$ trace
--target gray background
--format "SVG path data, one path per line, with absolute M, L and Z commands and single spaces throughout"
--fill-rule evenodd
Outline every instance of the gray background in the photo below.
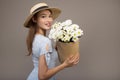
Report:
M 56 6 L 62 9 L 62 13 L 60 17 L 56 20 L 61 21 L 63 21 L 67 19 L 72 19 L 74 24 L 75 23 L 79 24 L 84 31 L 84 35 L 80 40 L 80 49 L 81 57 L 80 62 L 77 66 L 61 71 L 57 74 L 58 80 L 120 80 L 120 0 L 0 0 L 0 80 L 25 80 L 31 71 L 33 67 L 31 57 L 24 56 L 27 54 L 27 50 L 25 41 L 28 29 L 24 28 L 23 25 L 24 20 L 25 20 L 29 13 L 30 8 L 35 4 L 38 2 L 46 2 L 51 6 Z

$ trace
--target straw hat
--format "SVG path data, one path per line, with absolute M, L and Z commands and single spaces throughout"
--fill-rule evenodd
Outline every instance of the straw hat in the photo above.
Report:
M 32 20 L 31 18 L 38 12 L 42 10 L 46 10 L 47 9 L 51 10 L 53 18 L 54 19 L 56 19 L 59 15 L 61 12 L 61 10 L 57 8 L 53 8 L 49 7 L 46 3 L 39 3 L 35 5 L 30 9 L 30 14 L 25 21 L 24 24 L 25 27 L 28 28 L 31 26 Z

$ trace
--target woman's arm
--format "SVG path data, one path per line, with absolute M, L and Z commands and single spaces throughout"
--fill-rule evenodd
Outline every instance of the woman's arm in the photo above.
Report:
M 50 78 L 58 72 L 62 70 L 67 67 L 70 67 L 78 63 L 79 61 L 79 55 L 69 57 L 69 58 L 64 61 L 65 62 L 56 67 L 51 69 L 48 69 L 47 63 L 46 62 L 45 55 L 41 55 L 39 59 L 39 65 L 38 72 L 39 80 L 46 80 Z

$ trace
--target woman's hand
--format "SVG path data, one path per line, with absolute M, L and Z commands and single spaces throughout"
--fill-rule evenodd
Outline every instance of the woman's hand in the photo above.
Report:
M 75 55 L 73 55 L 71 56 L 66 59 L 63 63 L 64 66 L 67 67 L 71 67 L 77 64 L 78 64 L 79 60 L 79 56 L 80 58 L 79 53 Z

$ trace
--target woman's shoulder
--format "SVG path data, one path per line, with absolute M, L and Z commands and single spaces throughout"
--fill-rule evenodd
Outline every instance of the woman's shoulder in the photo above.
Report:
M 48 37 L 41 35 L 35 35 L 33 43 L 33 45 L 32 45 L 34 50 L 36 50 L 36 48 L 39 49 L 41 49 L 41 52 L 43 50 L 44 52 L 45 50 L 48 51 L 46 50 L 47 48 L 50 53 L 52 50 L 52 46 L 51 41 Z
M 51 43 L 51 41 L 48 37 L 38 34 L 36 36 L 35 34 L 34 42 L 41 43 L 39 44 Z

